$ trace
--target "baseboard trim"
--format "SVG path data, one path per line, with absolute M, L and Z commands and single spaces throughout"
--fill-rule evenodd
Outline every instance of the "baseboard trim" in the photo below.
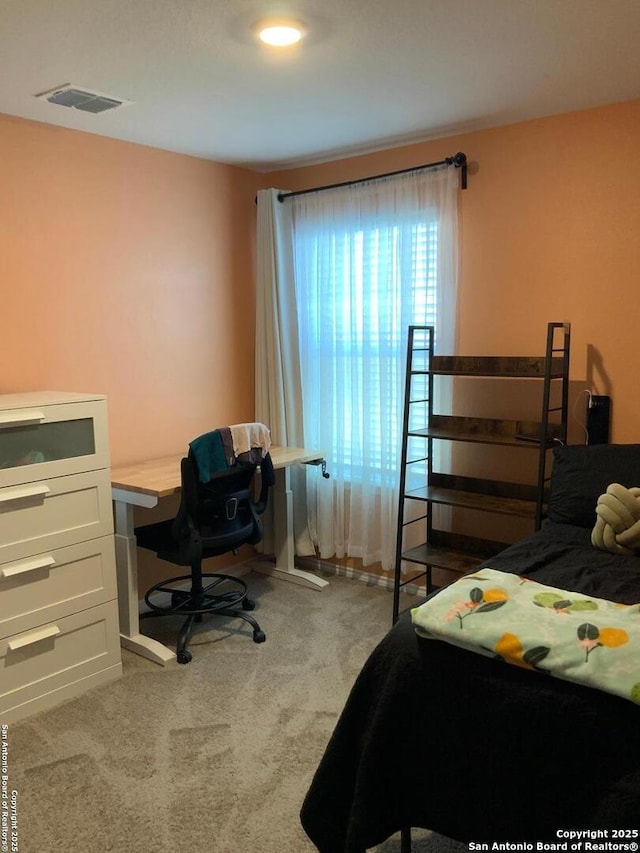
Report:
M 296 557 L 296 565 L 301 569 L 318 573 L 324 575 L 335 575 L 345 577 L 363 582 L 370 586 L 380 586 L 392 592 L 394 584 L 393 578 L 370 573 L 362 570 L 336 564 L 324 559 L 311 557 Z M 417 595 L 425 596 L 425 588 L 415 584 L 408 584 L 402 588 L 402 594 Z

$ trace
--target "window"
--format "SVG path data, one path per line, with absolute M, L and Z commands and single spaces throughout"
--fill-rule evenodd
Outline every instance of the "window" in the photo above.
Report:
M 302 355 L 302 377 L 305 435 L 325 449 L 331 470 L 341 470 L 346 480 L 365 477 L 375 482 L 395 481 L 400 455 L 407 325 L 412 324 L 436 324 L 438 251 L 438 222 L 425 219 L 355 228 L 316 229 L 312 220 L 296 231 L 296 286 Z

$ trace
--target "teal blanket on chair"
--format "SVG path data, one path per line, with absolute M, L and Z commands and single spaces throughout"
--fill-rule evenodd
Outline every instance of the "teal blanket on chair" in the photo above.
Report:
M 192 441 L 189 446 L 197 465 L 200 481 L 204 483 L 209 482 L 215 473 L 226 470 L 235 463 L 233 453 L 229 448 L 229 443 L 225 441 L 224 429 L 217 429 L 200 436 Z
M 412 622 L 419 636 L 429 639 L 439 639 L 468 650 L 499 659 L 516 666 L 527 668 L 612 693 L 640 704 L 640 604 L 626 605 L 544 585 L 520 576 L 487 568 L 462 578 L 411 611 Z

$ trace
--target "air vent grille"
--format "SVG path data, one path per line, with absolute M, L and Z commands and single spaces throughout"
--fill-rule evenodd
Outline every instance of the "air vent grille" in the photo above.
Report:
M 36 97 L 46 100 L 50 103 L 66 107 L 74 108 L 82 111 L 96 114 L 120 107 L 129 105 L 133 102 L 67 84 L 63 86 L 37 94 Z

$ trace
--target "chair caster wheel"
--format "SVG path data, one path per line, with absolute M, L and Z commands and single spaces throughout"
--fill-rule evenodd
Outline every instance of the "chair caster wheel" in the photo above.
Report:
M 251 611 L 255 609 L 255 601 L 248 598 L 244 598 L 241 605 L 242 609 L 246 611 Z
M 253 634 L 253 641 L 256 643 L 261 643 L 265 641 L 266 640 L 266 636 L 262 630 L 256 630 Z
M 177 653 L 177 662 L 180 664 L 188 664 L 192 659 L 192 654 L 187 650 L 182 650 Z

